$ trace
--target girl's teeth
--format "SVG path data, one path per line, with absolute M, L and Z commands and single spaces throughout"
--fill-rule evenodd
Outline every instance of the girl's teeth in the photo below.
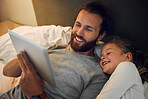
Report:
M 105 62 L 104 61 L 103 66 L 107 64 L 108 63 L 110 62 Z

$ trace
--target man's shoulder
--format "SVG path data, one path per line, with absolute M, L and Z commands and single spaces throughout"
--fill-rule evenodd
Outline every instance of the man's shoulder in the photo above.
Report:
M 94 51 L 100 58 L 101 56 L 101 50 L 104 44 L 103 43 L 101 44 L 96 44 L 95 49 L 94 47 Z
M 48 50 L 50 50 L 63 49 L 64 49 L 69 45 L 65 44 L 54 44 L 50 46 L 49 45 Z

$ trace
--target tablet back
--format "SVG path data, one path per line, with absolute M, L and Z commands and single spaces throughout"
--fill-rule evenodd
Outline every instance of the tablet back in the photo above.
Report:
M 19 51 L 25 51 L 27 54 L 29 58 L 34 65 L 34 67 L 37 71 L 37 72 L 42 79 L 55 86 L 56 86 L 56 85 L 53 74 L 51 65 L 49 60 L 48 51 L 43 47 L 37 44 L 36 44 L 33 42 L 15 33 L 10 30 L 8 30 L 8 32 L 12 41 L 13 44 L 16 50 L 17 54 L 21 52 Z

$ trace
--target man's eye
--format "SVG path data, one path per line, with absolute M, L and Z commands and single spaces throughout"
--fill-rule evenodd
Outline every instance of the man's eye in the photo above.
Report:
M 81 25 L 80 24 L 76 24 L 77 27 L 81 27 Z
M 91 29 L 87 28 L 85 29 L 88 31 L 93 31 Z

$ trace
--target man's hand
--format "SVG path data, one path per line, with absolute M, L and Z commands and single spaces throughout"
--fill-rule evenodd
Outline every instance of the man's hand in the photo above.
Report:
M 24 94 L 25 95 L 29 97 L 39 95 L 43 93 L 44 93 L 44 82 L 37 74 L 34 68 L 32 63 L 30 61 L 26 53 L 22 51 L 21 50 L 20 54 L 17 55 L 18 60 L 22 71 L 21 77 L 19 85 L 20 85 L 21 89 Z

